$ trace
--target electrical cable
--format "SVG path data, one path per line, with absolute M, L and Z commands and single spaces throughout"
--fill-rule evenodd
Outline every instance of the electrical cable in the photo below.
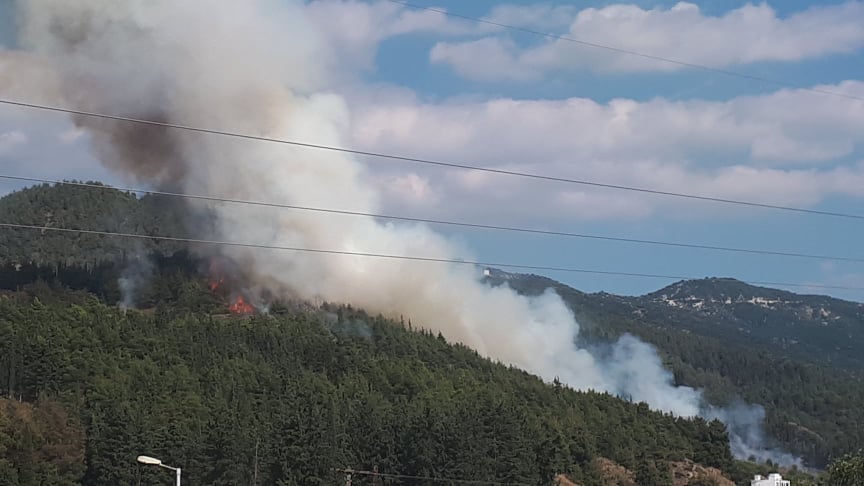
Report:
M 375 218 L 440 225 L 463 227 L 475 229 L 500 231 L 617 242 L 716 251 L 822 260 L 858 263 L 864 263 L 864 258 L 838 256 L 721 246 L 620 237 L 518 227 L 402 216 L 294 205 L 219 197 L 134 188 L 109 186 L 99 184 L 0 174 L 0 179 L 45 183 L 106 190 L 113 190 L 144 194 L 150 194 L 171 197 L 287 209 L 323 213 Z
M 591 181 L 485 167 L 367 151 L 262 136 L 205 128 L 112 115 L 4 99 L 0 99 L 0 104 L 106 119 L 195 132 L 258 141 L 277 143 L 301 147 L 346 153 L 405 162 L 461 169 L 554 182 L 569 183 L 588 186 L 695 200 L 793 212 L 807 214 L 859 220 L 864 220 L 864 215 L 811 209 L 708 196 L 683 193 Z
M 353 474 L 376 477 L 398 479 L 406 479 L 427 481 L 436 482 L 444 482 L 462 484 L 492 485 L 505 486 L 529 486 L 529 483 L 491 481 L 483 480 L 476 480 L 462 479 L 438 477 L 384 473 L 374 471 L 370 471 L 346 469 L 335 469 L 336 472 L 353 475 Z
M 705 71 L 789 88 L 793 88 L 820 94 L 845 98 L 864 102 L 864 97 L 828 90 L 803 86 L 784 81 L 752 75 L 740 72 L 722 69 L 701 64 L 678 60 L 588 41 L 572 37 L 529 29 L 482 18 L 455 13 L 443 9 L 419 5 L 401 0 L 386 0 L 392 3 L 413 9 L 429 11 L 456 18 L 494 26 L 501 28 L 573 43 L 587 47 L 605 50 L 617 53 Z
M 355 256 L 385 259 L 457 264 L 497 268 L 506 268 L 522 270 L 533 270 L 615 276 L 675 280 L 695 280 L 701 277 L 597 270 L 563 267 L 476 261 L 431 257 L 387 254 L 377 253 L 283 246 L 201 239 L 90 230 L 11 223 L 0 223 L 0 227 L 18 229 L 25 229 L 43 232 L 50 231 L 55 232 L 88 234 L 105 236 L 178 242 L 209 245 L 290 251 L 321 254 Z M 864 287 L 763 281 L 750 281 L 742 280 L 742 282 L 754 285 L 781 287 L 844 290 L 864 291 Z

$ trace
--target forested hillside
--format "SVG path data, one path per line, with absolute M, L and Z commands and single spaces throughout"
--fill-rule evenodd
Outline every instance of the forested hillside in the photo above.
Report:
M 864 360 L 859 351 L 864 345 L 864 304 L 818 295 L 802 295 L 786 291 L 754 286 L 732 279 L 716 278 L 679 282 L 640 298 L 635 303 L 648 320 L 659 321 L 662 314 L 668 327 L 691 330 L 700 334 L 722 338 L 731 343 L 756 345 L 774 353 L 855 371 L 864 370 Z
M 51 186 L 44 184 L 12 193 L 0 198 L 0 214 L 4 223 L 13 223 L 51 228 L 68 228 L 125 233 L 134 233 L 181 237 L 189 236 L 183 211 L 177 211 L 178 200 L 159 196 L 146 196 L 139 198 L 131 194 L 109 189 L 105 190 L 64 185 Z M 70 235 L 51 231 L 36 232 L 31 230 L 22 231 L 0 230 L 0 264 L 80 265 L 89 266 L 106 262 L 113 262 L 153 253 L 169 255 L 183 247 L 176 243 L 138 239 L 110 238 L 89 234 Z M 204 225 L 200 220 L 195 224 Z
M 207 287 L 205 263 L 192 258 L 181 245 L 81 234 L 5 229 L 0 236 L 0 394 L 0 484 L 159 484 L 165 472 L 135 465 L 135 454 L 150 454 L 184 467 L 187 484 L 333 484 L 336 467 L 373 468 L 393 474 L 453 477 L 538 484 L 561 472 L 584 484 L 600 484 L 607 458 L 627 468 L 641 484 L 671 484 L 668 462 L 686 460 L 717 467 L 741 482 L 753 472 L 767 473 L 771 469 L 732 462 L 723 424 L 675 419 L 613 397 L 544 385 L 536 377 L 486 361 L 472 351 L 411 328 L 410 321 L 394 323 L 335 305 L 323 310 L 273 301 L 270 315 L 252 318 L 227 315 L 225 297 Z M 857 372 L 822 361 L 710 332 L 712 315 L 669 302 L 670 292 L 636 298 L 584 293 L 542 277 L 496 273 L 489 284 L 508 283 L 525 294 L 554 286 L 578 316 L 586 338 L 602 341 L 630 331 L 657 346 L 678 383 L 705 388 L 707 397 L 717 405 L 740 399 L 766 406 L 768 434 L 781 445 L 805 457 L 809 465 L 821 466 L 864 443 L 864 390 Z M 174 200 L 150 196 L 138 198 L 112 190 L 39 186 L 0 199 L 3 222 L 150 234 L 185 235 Z M 141 260 L 147 261 L 147 277 L 128 304 L 145 310 L 121 311 L 123 276 Z M 844 318 L 843 325 L 855 327 L 854 318 Z
M 51 289 L 41 283 L 0 297 L 0 390 L 8 399 L 0 404 L 1 484 L 153 484 L 165 472 L 137 466 L 134 457 L 145 453 L 184 467 L 185 484 L 251 484 L 256 476 L 258 484 L 334 484 L 336 467 L 378 468 L 381 472 L 540 484 L 559 472 L 590 485 L 600 480 L 591 460 L 602 455 L 636 472 L 641 484 L 670 484 L 666 460 L 690 459 L 729 471 L 732 464 L 724 426 L 718 422 L 690 421 L 663 415 L 607 395 L 578 392 L 546 385 L 533 376 L 480 358 L 475 352 L 424 332 L 412 332 L 397 324 L 339 306 L 319 311 L 280 307 L 271 316 L 254 318 L 195 313 L 178 306 L 159 306 L 151 312 L 122 312 L 85 293 Z M 27 423 L 16 423 L 15 417 L 26 417 Z
M 603 293 L 587 294 L 542 276 L 514 274 L 496 271 L 489 281 L 494 284 L 507 283 L 525 293 L 535 294 L 552 287 L 567 298 L 575 312 L 590 320 L 607 315 L 617 320 L 624 319 L 637 320 L 665 328 L 687 330 L 700 335 L 719 338 L 731 346 L 741 345 L 761 348 L 768 353 L 857 372 L 864 370 L 864 359 L 858 351 L 864 346 L 864 304 L 818 295 L 803 295 L 776 289 L 753 286 L 731 278 L 711 278 L 678 282 L 646 295 L 631 297 Z
M 535 294 L 553 286 L 577 315 L 586 337 L 601 340 L 614 338 L 624 333 L 631 333 L 657 346 L 678 383 L 705 389 L 707 398 L 713 403 L 726 404 L 739 400 L 764 405 L 766 412 L 766 431 L 783 447 L 800 455 L 812 466 L 822 467 L 834 458 L 864 445 L 864 409 L 857 404 L 864 403 L 864 381 L 856 364 L 861 355 L 847 350 L 850 332 L 856 339 L 864 334 L 864 321 L 856 317 L 860 304 L 818 296 L 803 296 L 773 289 L 761 289 L 728 279 L 682 282 L 643 297 L 625 297 L 608 294 L 587 294 L 544 277 L 494 272 L 489 283 L 497 285 L 505 282 L 524 293 Z M 806 349 L 795 352 L 777 342 L 794 336 Z M 821 326 L 821 317 L 813 324 L 812 314 L 803 308 L 817 309 L 817 316 L 833 316 L 829 326 Z M 819 348 L 835 347 L 835 364 L 826 361 Z M 841 356 L 848 367 L 840 367 L 836 363 Z M 773 301 L 774 310 L 765 303 Z M 818 332 L 819 338 L 809 336 Z

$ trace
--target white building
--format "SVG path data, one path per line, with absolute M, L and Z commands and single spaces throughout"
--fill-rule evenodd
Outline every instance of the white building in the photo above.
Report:
M 755 475 L 753 480 L 751 480 L 751 486 L 791 486 L 791 482 L 788 480 L 783 480 L 781 475 L 776 473 L 770 473 L 767 478 L 760 475 Z

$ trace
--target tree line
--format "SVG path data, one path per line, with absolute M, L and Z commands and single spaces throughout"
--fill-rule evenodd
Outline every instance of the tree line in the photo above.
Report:
M 725 470 L 734 467 L 723 423 L 678 418 L 601 393 L 575 391 L 481 357 L 466 347 L 447 343 L 444 337 L 346 307 L 330 306 L 314 310 L 283 304 L 270 315 L 246 318 L 187 310 L 175 304 L 124 313 L 87 292 L 58 289 L 42 283 L 0 295 L 0 436 L 0 481 L 4 484 L 159 484 L 165 471 L 135 464 L 137 454 L 152 455 L 184 469 L 184 484 L 333 484 L 336 468 L 349 467 L 413 476 L 443 477 L 547 485 L 557 473 L 590 485 L 601 480 L 593 459 L 606 457 L 636 472 L 640 484 L 671 484 L 667 461 L 688 459 Z

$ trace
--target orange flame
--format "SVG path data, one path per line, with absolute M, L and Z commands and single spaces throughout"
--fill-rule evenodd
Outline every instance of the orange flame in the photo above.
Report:
M 217 260 L 210 261 L 208 287 L 212 293 L 225 296 L 226 292 L 224 286 L 226 278 L 222 271 L 221 265 Z M 228 307 L 228 309 L 232 314 L 243 315 L 255 313 L 254 307 L 246 301 L 242 295 L 238 295 Z
M 209 273 L 210 277 L 209 280 L 208 285 L 211 292 L 215 292 L 224 282 L 225 277 L 222 274 L 220 266 L 216 260 L 211 260 L 209 266 Z
M 217 280 L 211 280 L 209 283 L 209 287 L 211 291 L 216 291 L 221 285 L 224 281 L 224 277 L 221 277 Z
M 247 303 L 243 297 L 238 295 L 238 296 L 234 303 L 229 306 L 229 311 L 234 314 L 250 314 L 254 312 L 254 308 L 248 303 Z

